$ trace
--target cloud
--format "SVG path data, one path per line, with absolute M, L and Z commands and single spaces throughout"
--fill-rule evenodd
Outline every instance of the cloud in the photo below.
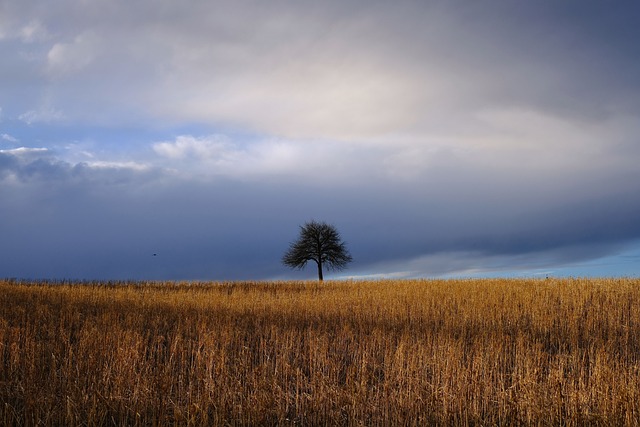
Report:
M 7 155 L 11 155 L 17 158 L 23 159 L 34 158 L 38 158 L 46 156 L 50 153 L 49 149 L 42 147 L 37 148 L 27 147 L 20 147 L 12 149 L 4 150 L 0 150 L 0 152 Z
M 101 161 L 97 161 L 93 162 L 89 162 L 81 163 L 81 165 L 85 165 L 91 168 L 98 169 L 126 169 L 136 171 L 147 171 L 151 168 L 149 165 L 136 162 L 132 161 L 125 162 Z
M 26 112 L 21 114 L 18 118 L 22 121 L 29 125 L 37 123 L 49 123 L 54 122 L 61 121 L 65 119 L 65 114 L 61 111 L 56 109 L 50 108 L 46 108 L 44 109 L 34 110 L 30 110 Z
M 0 138 L 5 141 L 7 141 L 11 143 L 18 143 L 19 141 L 18 139 L 11 135 L 6 133 L 4 133 L 0 135 Z
M 96 39 L 93 35 L 85 33 L 76 36 L 72 42 L 68 43 L 57 43 L 52 46 L 47 55 L 47 71 L 53 76 L 58 76 L 75 73 L 88 66 L 93 61 L 96 51 L 101 50 L 96 44 Z
M 0 150 L 0 176 L 10 180 L 11 186 L 20 183 L 27 191 L 33 185 L 37 187 L 41 185 L 60 186 L 84 186 L 114 184 L 121 185 L 138 179 L 143 182 L 154 173 L 153 168 L 148 165 L 133 161 L 112 161 L 96 160 L 88 162 L 71 163 L 62 159 L 54 152 L 47 148 L 19 147 L 14 149 Z
M 549 50 L 549 57 L 529 56 L 518 51 L 519 47 L 546 50 L 549 40 L 535 41 L 539 29 L 525 25 L 521 29 L 523 34 L 514 40 L 500 37 L 501 26 L 471 24 L 466 16 L 455 8 L 424 6 L 402 3 L 400 13 L 379 3 L 370 10 L 360 8 L 338 16 L 338 8 L 331 4 L 314 15 L 304 15 L 295 6 L 289 13 L 290 19 L 278 26 L 278 8 L 246 27 L 219 39 L 213 29 L 210 37 L 202 38 L 204 30 L 196 20 L 194 30 L 179 29 L 185 43 L 168 52 L 168 73 L 162 76 L 164 92 L 155 92 L 159 97 L 169 96 L 173 102 L 161 102 L 163 98 L 153 97 L 151 103 L 158 114 L 184 119 L 237 124 L 261 132 L 292 138 L 359 139 L 407 133 L 422 136 L 443 127 L 454 133 L 478 112 L 491 108 L 529 108 L 535 110 L 571 111 L 591 117 L 599 108 L 620 102 L 624 91 L 593 92 L 589 87 L 610 83 L 604 72 L 590 71 L 589 48 L 581 44 L 584 57 L 562 57 L 561 51 Z M 167 26 L 165 36 L 173 35 L 178 28 Z M 332 28 L 328 34 L 322 26 Z
M 154 144 L 153 148 L 155 152 L 170 159 L 180 159 L 187 158 L 205 159 L 218 158 L 222 157 L 231 150 L 231 145 L 227 138 L 220 136 L 214 136 L 202 138 L 198 138 L 187 135 L 176 137 L 176 142 L 161 142 Z
M 153 151 L 161 157 L 155 165 L 178 171 L 186 177 L 212 177 L 221 176 L 240 180 L 271 179 L 275 178 L 290 179 L 302 179 L 309 182 L 333 185 L 348 178 L 353 180 L 352 185 L 359 182 L 358 176 L 363 166 L 371 166 L 365 158 L 371 158 L 371 150 L 367 151 L 352 144 L 326 141 L 306 141 L 302 144 L 298 141 L 274 138 L 258 139 L 241 143 L 221 135 L 201 136 L 183 135 L 178 137 L 173 141 L 166 141 L 153 144 Z
M 35 20 L 28 23 L 21 28 L 19 32 L 20 38 L 24 43 L 31 43 L 40 41 L 48 39 L 50 37 L 46 29 L 40 21 Z
M 260 179 L 248 180 L 229 173 L 216 175 L 214 179 L 200 179 L 197 174 L 174 174 L 163 162 L 145 164 L 123 161 L 66 162 L 48 149 L 21 148 L 0 151 L 0 197 L 13 203 L 1 205 L 0 212 L 6 220 L 0 230 L 12 244 L 0 251 L 2 258 L 12 260 L 3 275 L 26 277 L 212 279 L 295 278 L 310 277 L 304 272 L 289 272 L 278 262 L 281 254 L 295 237 L 297 225 L 310 218 L 321 218 L 337 225 L 356 260 L 346 275 L 424 276 L 498 274 L 502 271 L 548 271 L 560 265 L 594 259 L 615 251 L 640 237 L 636 218 L 640 208 L 635 186 L 626 187 L 616 183 L 617 193 L 608 192 L 609 185 L 597 190 L 558 186 L 551 192 L 540 189 L 553 183 L 553 178 L 526 183 L 508 175 L 489 176 L 486 170 L 459 170 L 454 157 L 448 170 L 435 170 L 417 185 L 401 180 L 375 179 L 375 170 L 356 185 L 335 180 L 331 185 L 307 178 L 313 169 L 322 171 L 322 164 L 308 163 L 288 178 L 273 182 L 265 166 Z M 215 141 L 225 141 L 225 148 L 247 156 L 231 138 L 216 137 L 176 138 L 173 146 L 163 146 L 171 156 L 166 161 L 186 161 L 193 154 L 210 166 L 220 156 Z M 592 181 L 613 180 L 615 176 L 599 175 Z M 151 253 L 160 253 L 161 262 L 152 263 Z M 247 148 L 248 152 L 259 152 L 259 146 Z
M 613 38 L 620 27 L 633 31 L 627 19 L 614 11 L 602 10 L 610 25 L 580 26 L 558 6 L 508 6 L 493 1 L 482 7 L 457 3 L 403 2 L 390 6 L 383 2 L 346 4 L 326 1 L 321 5 L 281 2 L 267 8 L 258 2 L 242 4 L 224 1 L 194 5 L 189 10 L 168 3 L 159 8 L 145 0 L 135 5 L 120 1 L 88 7 L 81 1 L 65 0 L 56 11 L 35 6 L 33 2 L 8 7 L 8 18 L 16 28 L 40 28 L 52 35 L 28 49 L 41 60 L 29 62 L 30 66 L 42 64 L 48 76 L 58 79 L 65 91 L 49 90 L 51 101 L 72 117 L 87 118 L 87 112 L 98 109 L 110 115 L 125 117 L 133 113 L 150 126 L 158 120 L 200 122 L 234 127 L 290 139 L 305 138 L 362 140 L 393 135 L 427 136 L 441 132 L 465 131 L 477 112 L 495 109 L 527 109 L 589 117 L 611 114 L 622 108 L 637 112 L 639 105 L 628 94 L 638 87 L 631 70 L 636 57 L 605 49 L 607 35 Z M 618 44 L 622 52 L 637 53 L 631 43 Z M 35 81 L 31 84 L 49 87 L 50 81 Z M 82 75 L 71 84 L 68 77 Z
M 300 223 L 312 217 L 336 223 L 354 251 L 353 274 L 420 275 L 498 271 L 510 267 L 549 271 L 558 263 L 594 259 L 640 238 L 637 220 L 640 211 L 638 122 L 640 48 L 635 6 L 610 7 L 592 2 L 576 4 L 547 1 L 509 4 L 502 2 L 348 2 L 195 2 L 188 7 L 168 1 L 98 1 L 62 0 L 53 7 L 26 0 L 0 4 L 0 83 L 4 140 L 23 147 L 0 151 L 0 196 L 12 204 L 1 204 L 2 230 L 14 246 L 0 254 L 15 275 L 190 278 L 306 277 L 283 272 L 278 259 Z M 162 253 L 162 265 L 149 264 L 145 253 Z M 38 237 L 52 243 L 38 247 Z

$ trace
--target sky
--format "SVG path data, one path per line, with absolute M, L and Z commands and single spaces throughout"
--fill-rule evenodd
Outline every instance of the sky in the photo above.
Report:
M 347 270 L 325 275 L 329 278 L 640 276 L 640 42 L 640 3 L 633 1 L 398 0 L 256 1 L 197 0 L 0 0 L 0 277 L 102 280 L 265 280 L 314 279 L 315 267 L 291 272 L 280 259 L 307 220 L 327 221 L 338 229 L 354 259 Z

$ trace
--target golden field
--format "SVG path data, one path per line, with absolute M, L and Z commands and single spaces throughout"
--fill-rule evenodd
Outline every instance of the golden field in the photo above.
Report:
M 0 280 L 0 422 L 4 425 L 276 425 L 640 425 L 640 279 L 485 279 L 481 280 L 401 280 L 337 282 L 176 283 L 39 283 Z

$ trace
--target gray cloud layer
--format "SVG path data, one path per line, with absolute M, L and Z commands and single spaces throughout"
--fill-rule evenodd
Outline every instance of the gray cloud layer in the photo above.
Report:
M 288 137 L 358 137 L 395 133 L 431 132 L 440 125 L 450 129 L 452 120 L 470 120 L 477 111 L 516 107 L 591 118 L 605 116 L 622 107 L 637 113 L 638 102 L 630 90 L 638 89 L 638 49 L 636 45 L 638 7 L 627 1 L 616 6 L 578 3 L 572 6 L 537 1 L 535 5 L 497 1 L 475 5 L 464 2 L 341 2 L 316 4 L 304 2 L 192 2 L 189 7 L 170 1 L 136 2 L 63 0 L 54 8 L 38 1 L 3 2 L 3 49 L 10 64 L 3 67 L 3 106 L 13 109 L 13 101 L 19 105 L 26 121 L 80 118 L 89 121 L 123 120 L 129 115 L 152 122 L 160 116 L 170 120 L 203 120 L 220 124 L 239 125 Z
M 425 275 L 486 269 L 551 267 L 612 254 L 640 239 L 640 172 L 637 165 L 640 154 L 640 87 L 639 6 L 629 1 L 606 6 L 597 2 L 360 2 L 191 2 L 189 7 L 170 1 L 60 1 L 52 8 L 47 1 L 0 2 L 0 157 L 1 232 L 7 243 L 0 251 L 0 276 L 99 278 L 204 278 L 231 279 L 289 277 L 278 262 L 301 222 L 313 218 L 335 222 L 353 249 L 353 274 Z
M 5 274 L 22 277 L 94 277 L 199 279 L 214 278 L 237 279 L 285 277 L 278 260 L 290 240 L 295 239 L 296 227 L 303 219 L 320 218 L 334 222 L 344 234 L 355 257 L 353 272 L 402 273 L 409 275 L 431 275 L 483 266 L 483 260 L 500 263 L 500 257 L 521 256 L 514 268 L 531 268 L 546 259 L 548 265 L 601 256 L 640 236 L 637 214 L 640 210 L 639 190 L 625 181 L 640 178 L 626 174 L 592 175 L 590 181 L 562 183 L 540 177 L 531 180 L 513 175 L 513 171 L 491 171 L 438 162 L 443 171 L 434 171 L 423 178 L 421 186 L 381 178 L 371 172 L 369 185 L 346 183 L 342 185 L 287 176 L 239 181 L 236 177 L 187 178 L 158 166 L 142 170 L 118 166 L 96 166 L 66 163 L 45 152 L 19 153 L 0 153 L 3 182 L 0 191 L 3 202 L 0 214 L 9 220 L 2 222 L 2 234 L 10 244 L 2 247 Z

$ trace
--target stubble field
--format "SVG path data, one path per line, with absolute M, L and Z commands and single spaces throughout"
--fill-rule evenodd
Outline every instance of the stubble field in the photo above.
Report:
M 199 283 L 37 283 L 0 280 L 0 422 L 4 425 L 514 425 L 640 425 L 640 279 L 501 279 L 497 280 L 438 280 L 347 282 Z

